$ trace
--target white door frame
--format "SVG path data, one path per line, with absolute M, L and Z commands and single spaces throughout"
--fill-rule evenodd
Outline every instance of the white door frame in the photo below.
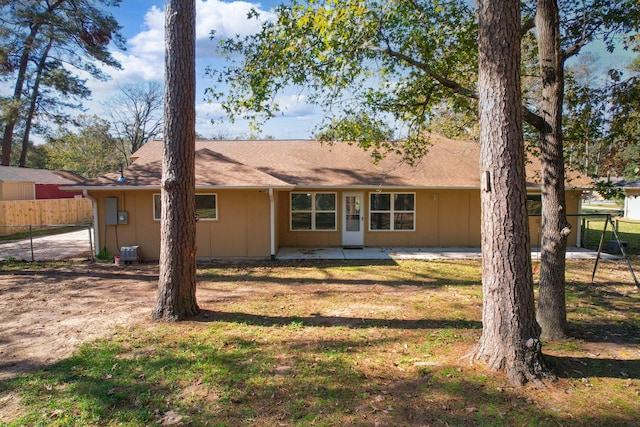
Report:
M 345 247 L 362 247 L 364 244 L 364 230 L 365 226 L 364 219 L 364 196 L 363 192 L 344 192 L 342 195 L 342 245 Z M 359 198 L 359 202 L 353 203 L 353 197 Z

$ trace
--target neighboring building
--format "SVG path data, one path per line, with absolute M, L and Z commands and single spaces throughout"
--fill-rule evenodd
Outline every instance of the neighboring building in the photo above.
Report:
M 625 191 L 624 214 L 625 218 L 636 220 L 640 220 L 640 180 L 629 181 L 624 180 L 616 182 L 615 186 L 621 187 Z
M 27 200 L 52 199 L 69 198 L 78 197 L 83 194 L 79 191 L 66 191 L 60 190 L 60 187 L 76 185 L 84 179 L 78 175 L 68 172 L 6 166 L 0 166 L 0 201 Z
M 354 145 L 343 143 L 329 145 L 307 140 L 223 141 L 196 141 L 196 156 L 197 255 L 199 259 L 226 257 L 274 257 L 280 247 L 360 247 L 364 246 L 405 247 L 479 247 L 481 243 L 479 144 L 434 137 L 428 155 L 413 168 L 395 154 L 390 154 L 378 164 L 373 164 L 369 153 Z M 158 259 L 160 249 L 160 193 L 162 142 L 150 141 L 133 155 L 133 163 L 122 173 L 113 173 L 70 188 L 83 191 L 95 201 L 96 248 L 106 247 L 112 254 L 119 254 L 118 246 L 138 246 L 143 258 Z M 580 214 L 581 191 L 591 185 L 589 180 L 572 175 L 567 185 L 567 213 Z M 529 210 L 539 208 L 540 192 L 536 159 L 528 165 Z M 531 217 L 532 244 L 537 245 L 539 218 Z M 569 245 L 576 245 L 578 217 L 570 217 L 574 230 L 569 239 Z

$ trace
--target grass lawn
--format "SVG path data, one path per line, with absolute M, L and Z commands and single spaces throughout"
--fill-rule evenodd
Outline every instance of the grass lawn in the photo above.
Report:
M 585 228 L 583 232 L 583 244 L 586 248 L 597 250 L 600 242 L 605 223 L 605 217 L 587 216 L 590 214 L 608 214 L 612 216 L 613 222 L 617 225 L 617 229 L 619 236 L 622 241 L 627 243 L 626 251 L 631 254 L 640 254 L 640 221 L 630 220 L 619 216 L 622 211 L 622 205 L 607 201 L 601 201 L 599 202 L 584 203 L 582 209 L 583 214 L 585 214 L 584 221 Z M 604 243 L 603 250 L 606 250 L 606 242 L 615 239 L 610 222 L 604 237 Z
M 19 417 L 0 425 L 107 426 L 187 425 L 208 426 L 637 426 L 640 414 L 640 295 L 623 264 L 602 261 L 595 284 L 589 284 L 593 261 L 569 260 L 567 274 L 567 303 L 572 339 L 544 344 L 543 353 L 560 380 L 543 387 L 512 388 L 502 374 L 486 371 L 481 364 L 470 365 L 463 357 L 470 352 L 480 336 L 482 303 L 479 261 L 427 261 L 369 262 L 325 261 L 201 265 L 198 271 L 198 301 L 203 311 L 197 319 L 173 324 L 148 322 L 121 328 L 109 339 L 90 342 L 69 358 L 22 377 L 0 381 L 0 399 L 11 392 L 20 395 Z
M 625 251 L 630 254 L 640 254 L 640 221 L 635 221 L 622 218 L 613 218 L 613 222 L 617 226 L 617 230 L 620 240 L 627 243 Z M 597 251 L 606 220 L 604 218 L 592 217 L 585 217 L 585 228 L 583 238 L 584 246 Z M 608 241 L 615 240 L 615 236 L 612 230 L 611 223 L 608 223 L 604 238 L 604 243 L 603 250 L 606 250 L 606 245 Z
M 620 215 L 623 210 L 623 203 L 608 201 L 594 201 L 590 202 L 583 202 L 582 208 L 582 212 L 585 214 L 596 213 L 603 214 L 611 214 L 612 216 L 616 216 Z

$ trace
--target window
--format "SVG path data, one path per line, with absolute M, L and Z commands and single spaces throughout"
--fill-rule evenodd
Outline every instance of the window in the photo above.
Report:
M 370 230 L 409 231 L 415 230 L 415 193 L 370 193 Z
M 195 198 L 196 218 L 199 220 L 217 220 L 217 198 L 216 194 L 196 194 Z
M 539 215 L 541 214 L 542 208 L 541 195 L 527 195 L 527 200 L 526 205 L 528 214 L 531 215 Z
M 336 193 L 297 193 L 295 192 L 291 194 L 291 230 L 336 230 Z
M 217 220 L 217 198 L 216 194 L 196 194 L 195 197 L 196 219 L 200 220 Z M 160 194 L 154 194 L 154 205 L 153 214 L 155 220 L 160 220 L 161 214 L 161 198 Z

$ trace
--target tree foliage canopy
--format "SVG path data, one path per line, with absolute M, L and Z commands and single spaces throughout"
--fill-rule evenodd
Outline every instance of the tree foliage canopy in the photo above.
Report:
M 47 164 L 48 168 L 56 170 L 65 170 L 77 173 L 85 177 L 92 178 L 119 169 L 121 161 L 117 154 L 114 138 L 110 136 L 110 126 L 108 122 L 96 116 L 83 116 L 78 117 L 78 130 L 74 132 L 65 128 L 61 128 L 54 134 L 49 136 L 44 147 L 48 159 Z
M 233 62 L 223 70 L 208 70 L 223 90 L 210 89 L 209 93 L 214 99 L 223 100 L 223 106 L 230 116 L 246 118 L 258 125 L 279 112 L 278 96 L 289 90 L 298 90 L 311 102 L 322 107 L 325 118 L 316 131 L 321 137 L 357 141 L 365 147 L 380 147 L 391 132 L 406 143 L 399 147 L 384 147 L 419 156 L 424 148 L 420 145 L 428 128 L 431 110 L 445 102 L 460 108 L 474 105 L 477 56 L 477 23 L 472 9 L 463 0 L 449 0 L 442 2 L 321 1 L 311 0 L 277 7 L 277 20 L 263 22 L 261 31 L 254 36 L 224 40 L 220 49 Z M 256 12 L 251 18 L 260 19 Z
M 9 164 L 14 129 L 23 127 L 25 148 L 28 143 L 31 121 L 36 120 L 36 129 L 43 130 L 47 120 L 59 123 L 70 119 L 64 109 L 70 107 L 81 107 L 80 101 L 90 95 L 85 79 L 79 76 L 85 74 L 94 79 L 108 79 L 101 66 L 119 67 L 119 63 L 111 54 L 108 47 L 111 42 L 124 49 L 124 40 L 120 33 L 120 26 L 113 17 L 101 8 L 117 6 L 121 0 L 42 0 L 23 2 L 1 0 L 0 5 L 0 53 L 0 75 L 4 81 L 13 86 L 13 95 L 2 98 L 2 122 L 3 126 L 2 163 Z
M 632 64 L 629 71 L 632 73 L 631 77 L 614 85 L 610 101 L 611 109 L 611 131 L 607 140 L 611 148 L 608 158 L 609 163 L 612 168 L 628 178 L 640 178 L 640 56 Z
M 238 37 L 220 41 L 220 50 L 228 59 L 230 64 L 222 69 L 208 69 L 216 85 L 207 91 L 212 100 L 220 101 L 230 118 L 249 119 L 255 127 L 282 112 L 278 100 L 280 96 L 294 91 L 322 109 L 323 118 L 316 131 L 321 138 L 356 141 L 366 148 L 383 144 L 381 138 L 388 138 L 389 133 L 405 143 L 387 149 L 408 150 L 410 155 L 424 155 L 424 132 L 433 128 L 447 128 L 442 122 L 443 114 L 474 116 L 476 110 L 477 52 L 477 16 L 475 8 L 464 0 L 410 0 L 393 2 L 370 0 L 315 0 L 303 1 L 295 0 L 276 8 L 276 20 L 262 22 L 260 33 L 243 38 Z M 560 6 L 560 49 L 563 62 L 576 55 L 589 43 L 599 39 L 610 50 L 621 43 L 628 44 L 637 30 L 640 16 L 635 0 L 613 2 L 602 0 L 562 0 Z M 534 32 L 535 1 L 527 1 L 522 4 L 523 64 L 523 97 L 525 121 L 540 131 L 544 126 L 540 116 L 539 82 L 540 78 Z M 260 15 L 254 11 L 248 19 L 260 19 Z M 460 129 L 450 129 L 451 134 L 462 133 Z M 365 126 L 372 126 L 374 130 L 364 131 Z
M 574 169 L 580 171 L 590 176 L 596 176 L 602 173 L 606 152 L 605 134 L 606 130 L 608 92 L 597 73 L 597 58 L 592 55 L 585 55 L 579 63 L 567 69 L 565 76 L 564 124 L 565 154 L 565 161 Z

